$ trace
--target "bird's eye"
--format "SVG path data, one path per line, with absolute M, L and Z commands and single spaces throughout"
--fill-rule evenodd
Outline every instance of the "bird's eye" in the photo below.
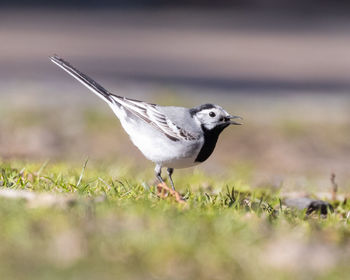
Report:
M 209 115 L 211 117 L 215 117 L 217 115 L 213 112 L 210 112 Z

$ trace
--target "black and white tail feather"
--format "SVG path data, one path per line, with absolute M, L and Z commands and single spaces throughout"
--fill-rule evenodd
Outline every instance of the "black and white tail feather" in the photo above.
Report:
M 50 57 L 51 61 L 68 73 L 106 102 L 113 108 L 113 106 L 122 107 L 126 110 L 148 123 L 155 128 L 159 130 L 172 141 L 178 141 L 182 140 L 189 141 L 197 140 L 199 136 L 195 136 L 176 125 L 173 122 L 157 109 L 157 105 L 116 95 L 111 93 L 99 84 L 61 58 L 56 55 Z
M 108 103 L 113 101 L 110 97 L 111 93 L 106 90 L 106 89 L 89 77 L 75 68 L 67 62 L 61 58 L 56 55 L 52 56 L 50 56 L 51 61 L 64 70 L 70 75 L 81 83 L 88 88 L 93 92 L 100 98 L 107 102 Z

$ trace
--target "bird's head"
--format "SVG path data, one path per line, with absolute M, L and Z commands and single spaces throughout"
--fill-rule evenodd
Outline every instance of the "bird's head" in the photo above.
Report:
M 214 130 L 218 130 L 217 129 L 221 131 L 225 128 L 230 125 L 240 125 L 242 124 L 233 120 L 236 119 L 243 119 L 240 117 L 231 115 L 227 112 L 221 107 L 217 105 L 213 104 L 205 104 L 191 109 L 190 110 L 191 115 L 199 121 L 203 129 L 209 131 Z

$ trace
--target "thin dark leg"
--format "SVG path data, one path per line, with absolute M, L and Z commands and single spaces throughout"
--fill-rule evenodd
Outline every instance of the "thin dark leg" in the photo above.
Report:
M 158 179 L 160 183 L 164 183 L 164 181 L 161 176 L 161 170 L 162 166 L 158 164 L 156 164 L 155 169 L 155 175 L 157 179 Z
M 175 190 L 174 184 L 172 179 L 172 175 L 174 170 L 173 168 L 167 168 L 168 177 L 169 177 L 171 185 L 173 190 Z

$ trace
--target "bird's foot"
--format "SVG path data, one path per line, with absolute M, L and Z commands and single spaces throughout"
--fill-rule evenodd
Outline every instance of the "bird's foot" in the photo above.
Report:
M 159 183 L 157 186 L 157 195 L 162 198 L 164 198 L 168 196 L 168 194 L 169 194 L 175 198 L 176 202 L 183 204 L 186 203 L 185 199 L 176 191 L 170 188 L 163 182 L 164 183 Z

